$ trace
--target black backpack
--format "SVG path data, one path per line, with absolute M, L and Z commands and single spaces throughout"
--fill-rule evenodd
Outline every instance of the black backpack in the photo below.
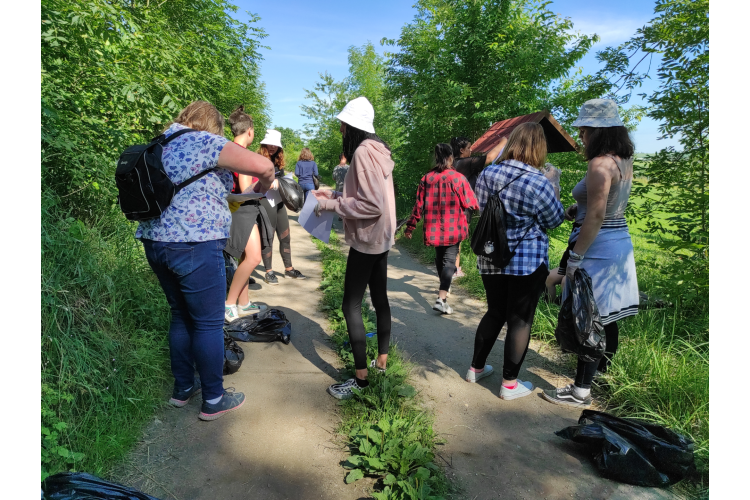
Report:
M 478 256 L 486 257 L 495 267 L 504 268 L 509 264 L 521 242 L 533 225 L 531 225 L 512 251 L 508 245 L 505 220 L 506 211 L 500 197 L 500 192 L 525 174 L 526 172 L 519 175 L 509 182 L 495 194 L 490 197 L 482 213 L 471 240 L 472 251 Z
M 115 174 L 116 185 L 119 191 L 118 200 L 121 209 L 128 220 L 141 221 L 157 218 L 167 209 L 173 197 L 178 191 L 216 169 L 216 167 L 204 171 L 175 186 L 164 170 L 161 159 L 164 146 L 183 134 L 196 131 L 192 129 L 184 129 L 174 133 L 168 138 L 163 134 L 155 138 L 148 144 L 132 146 L 125 150 L 119 158 Z

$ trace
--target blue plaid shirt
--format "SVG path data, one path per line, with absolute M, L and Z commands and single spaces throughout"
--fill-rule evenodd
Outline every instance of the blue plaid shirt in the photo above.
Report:
M 500 268 L 493 265 L 484 257 L 478 255 L 477 262 L 480 274 L 501 274 L 521 276 L 530 275 L 543 263 L 548 266 L 548 238 L 545 230 L 560 226 L 564 220 L 564 208 L 560 201 L 556 200 L 552 185 L 538 169 L 516 160 L 506 160 L 498 164 L 493 164 L 484 169 L 477 180 L 475 192 L 481 210 L 485 209 L 488 199 L 521 174 L 526 173 L 500 192 L 500 198 L 506 212 L 507 239 L 510 250 L 517 252 L 506 268 Z

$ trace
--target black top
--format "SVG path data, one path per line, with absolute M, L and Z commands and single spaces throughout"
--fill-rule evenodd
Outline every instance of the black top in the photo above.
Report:
M 475 189 L 476 181 L 481 171 L 484 169 L 486 161 L 486 155 L 482 155 L 480 156 L 476 156 L 461 158 L 454 162 L 454 167 L 456 171 L 464 175 L 467 179 L 473 191 Z

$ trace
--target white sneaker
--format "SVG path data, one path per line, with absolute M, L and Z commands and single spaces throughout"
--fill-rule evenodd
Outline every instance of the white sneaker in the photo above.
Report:
M 482 371 L 477 373 L 469 369 L 466 376 L 465 380 L 471 383 L 475 383 L 479 380 L 492 374 L 493 372 L 493 367 L 490 365 L 485 365 Z
M 530 395 L 534 389 L 533 383 L 529 382 L 524 382 L 517 378 L 517 386 L 513 389 L 508 389 L 503 385 L 499 394 L 500 398 L 506 400 L 510 400 L 519 398 Z
M 438 297 L 434 305 L 433 306 L 433 310 L 439 311 L 440 312 L 444 314 L 452 314 L 453 310 L 450 305 L 448 305 L 446 300 L 442 300 Z
M 237 305 L 230 305 L 232 306 L 225 305 L 225 322 L 230 323 L 240 318 L 238 310 Z

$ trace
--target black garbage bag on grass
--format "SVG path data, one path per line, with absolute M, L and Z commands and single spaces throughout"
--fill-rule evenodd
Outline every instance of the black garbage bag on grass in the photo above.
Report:
M 575 271 L 573 280 L 566 279 L 567 296 L 563 302 L 559 312 L 557 326 L 555 330 L 555 337 L 563 352 L 570 352 L 576 354 L 585 362 L 598 361 L 602 356 L 606 347 L 606 339 L 600 315 L 594 297 L 591 278 L 585 270 L 580 268 Z
M 300 211 L 304 204 L 304 191 L 300 185 L 294 181 L 283 177 L 278 178 L 278 190 L 284 204 L 288 209 L 296 213 Z
M 603 412 L 584 410 L 581 415 L 576 426 L 571 426 L 554 433 L 560 437 L 590 446 L 594 452 L 594 459 L 603 476 L 610 479 L 641 486 L 656 486 L 663 487 L 676 483 L 696 472 L 693 453 L 694 445 L 691 440 L 667 428 L 645 422 L 639 419 L 619 418 Z
M 243 342 L 270 342 L 279 341 L 288 345 L 290 342 L 291 330 L 291 323 L 287 320 L 283 311 L 276 309 L 268 309 L 262 313 L 258 319 L 253 319 L 249 317 L 240 318 L 224 326 L 225 333 L 235 340 Z
M 42 483 L 42 500 L 92 500 L 96 499 L 119 500 L 160 500 L 155 497 L 150 496 L 131 488 L 115 483 L 107 481 L 87 473 L 75 473 L 65 472 L 56 474 L 45 479 Z
M 223 374 L 226 375 L 235 373 L 239 370 L 244 359 L 244 352 L 242 349 L 227 332 L 224 332 L 224 341 L 225 353 L 223 369 Z

